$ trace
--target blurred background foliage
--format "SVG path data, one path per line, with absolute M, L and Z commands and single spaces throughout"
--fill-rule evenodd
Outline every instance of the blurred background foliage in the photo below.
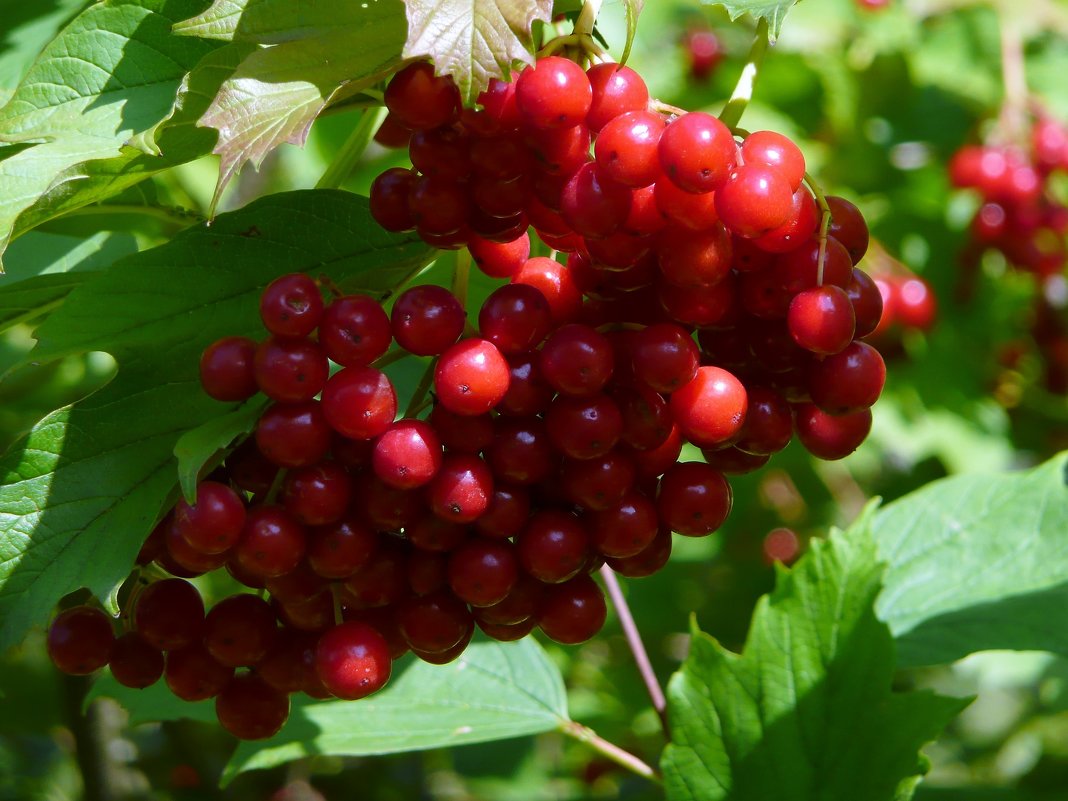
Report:
M 884 250 L 933 285 L 939 302 L 938 322 L 927 335 L 912 331 L 888 346 L 888 388 L 875 410 L 874 434 L 855 455 L 839 463 L 817 463 L 793 445 L 757 476 L 735 479 L 735 510 L 721 532 L 705 540 L 679 540 L 669 566 L 652 578 L 626 583 L 629 599 L 660 678 L 665 681 L 686 654 L 688 615 L 730 648 L 741 648 L 754 602 L 774 582 L 764 540 L 775 528 L 788 527 L 803 541 L 851 520 L 870 496 L 892 499 L 946 474 L 1032 465 L 1068 445 L 1068 404 L 1041 388 L 1040 367 L 1026 349 L 1035 284 L 994 257 L 984 259 L 970 299 L 959 299 L 959 257 L 976 200 L 949 187 L 945 163 L 962 143 L 979 140 L 1002 101 L 998 10 L 986 2 L 895 0 L 877 11 L 850 0 L 807 0 L 790 11 L 781 38 L 768 54 L 743 125 L 750 130 L 771 128 L 795 138 L 824 186 L 859 203 Z M 530 801 L 541 799 L 639 799 L 660 797 L 656 789 L 557 734 L 442 751 L 366 759 L 317 758 L 240 776 L 223 792 L 215 786 L 235 742 L 216 726 L 188 721 L 127 727 L 123 710 L 105 698 L 81 714 L 86 681 L 58 675 L 47 662 L 40 634 L 0 660 L 0 801 L 140 799 L 270 799 L 293 801 L 334 798 Z M 986 653 L 943 668 L 901 674 L 901 686 L 927 686 L 977 699 L 927 752 L 933 768 L 916 797 L 928 801 L 1036 801 L 1068 798 L 1068 662 L 1045 654 Z M 99 270 L 120 256 L 158 244 L 206 211 L 214 187 L 218 161 L 210 156 L 153 178 L 109 204 L 137 202 L 187 210 L 145 218 L 94 206 L 28 233 L 13 244 L 6 258 L 53 269 L 59 264 Z M 752 37 L 751 25 L 730 23 L 720 8 L 690 0 L 647 1 L 631 61 L 659 99 L 682 108 L 718 111 L 738 76 Z M 572 718 L 654 763 L 662 746 L 658 725 L 619 628 L 611 619 L 602 636 L 578 648 L 548 647 L 567 680 Z M 47 412 L 99 388 L 115 371 L 107 354 L 88 354 L 41 367 L 25 360 L 33 345 L 32 322 L 15 320 L 0 333 L 0 448 L 6 448 Z M 220 210 L 235 209 L 266 193 L 313 187 L 349 133 L 359 112 L 324 115 L 314 126 L 306 148 L 282 147 L 256 172 L 246 169 L 226 192 Z M 1068 122 L 1068 7 L 1040 0 L 1004 2 L 1002 13 L 1044 21 L 1025 27 L 1027 80 L 1034 94 L 1056 118 Z M 705 77 L 696 77 L 686 40 L 694 31 L 713 32 L 724 56 Z M 373 145 L 345 187 L 365 194 L 373 177 L 405 156 Z M 607 0 L 598 27 L 617 55 L 625 38 L 621 3 Z M 6 86 L 34 51 L 0 36 L 0 63 Z M 52 1 L 34 40 L 38 47 L 78 4 Z M 1007 364 L 998 355 L 1022 343 L 1025 357 Z

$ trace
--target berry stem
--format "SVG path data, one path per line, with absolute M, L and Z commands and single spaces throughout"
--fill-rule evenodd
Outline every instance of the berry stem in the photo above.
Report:
M 592 729 L 573 721 L 567 721 L 562 724 L 561 730 L 564 734 L 588 745 L 608 759 L 642 777 L 657 783 L 661 782 L 660 774 L 655 768 L 646 763 L 636 756 L 599 736 Z
M 456 252 L 453 275 L 451 285 L 451 292 L 466 310 L 472 257 L 470 253 L 465 247 Z
M 821 214 L 821 219 L 818 238 L 819 243 L 817 277 L 817 286 L 823 286 L 828 232 L 831 221 L 831 212 L 823 189 L 812 175 L 806 172 L 804 178 L 806 183 L 812 191 Z
M 344 621 L 341 597 L 341 585 L 337 582 L 331 582 L 330 589 L 333 603 L 334 625 L 341 625 Z
M 755 38 L 748 55 L 747 60 L 730 98 L 719 116 L 720 121 L 732 129 L 737 126 L 752 96 L 756 80 L 765 54 L 769 44 L 768 25 L 766 19 L 762 18 L 758 22 Z
M 598 14 L 600 10 L 602 0 L 585 0 L 575 23 L 574 32 L 581 36 L 592 36 Z
M 271 485 L 263 497 L 262 500 L 254 497 L 251 505 L 266 504 L 272 504 L 276 499 L 282 487 L 288 472 L 286 468 L 279 468 L 273 480 Z
M 636 664 L 657 713 L 660 718 L 665 735 L 669 736 L 669 727 L 666 710 L 666 698 L 655 674 L 640 634 L 615 572 L 607 564 L 600 568 L 601 576 L 617 614 Z
M 413 393 L 412 397 L 407 406 L 403 415 L 404 418 L 412 418 L 421 410 L 423 402 L 427 395 L 432 384 L 435 370 L 437 363 L 437 359 L 432 359 L 427 365 L 421 378 L 419 383 Z
M 358 122 L 337 154 L 317 183 L 315 188 L 339 188 L 351 173 L 356 164 L 362 156 L 371 140 L 373 135 L 385 117 L 386 111 L 384 105 L 364 110 Z
M 380 370 L 384 367 L 396 362 L 413 354 L 401 348 L 395 348 L 385 354 L 372 362 L 371 366 Z

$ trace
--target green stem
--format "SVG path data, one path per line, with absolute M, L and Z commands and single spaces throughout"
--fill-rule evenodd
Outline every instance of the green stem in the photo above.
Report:
M 661 779 L 659 772 L 636 756 L 599 736 L 593 730 L 574 721 L 567 721 L 560 727 L 563 733 L 581 742 L 585 743 L 610 760 L 636 774 L 653 782 L 660 783 Z
M 824 192 L 819 184 L 812 175 L 806 172 L 804 178 L 806 183 L 812 191 L 821 214 L 821 219 L 818 239 L 819 245 L 817 275 L 817 286 L 823 286 L 827 242 L 829 226 L 831 221 L 831 212 Z
M 333 160 L 317 183 L 315 188 L 338 188 L 348 177 L 362 156 L 386 113 L 384 106 L 364 110 L 358 122 Z
M 411 270 L 400 279 L 391 287 L 383 291 L 378 297 L 380 303 L 385 304 L 387 300 L 404 290 L 410 282 L 414 280 L 430 266 L 427 262 L 419 265 Z
M 451 288 L 452 293 L 466 310 L 469 283 L 472 260 L 471 253 L 464 247 L 456 252 L 455 262 Z
M 602 0 L 585 0 L 575 24 L 574 32 L 579 35 L 592 36 L 598 14 L 600 10 Z
M 432 384 L 437 360 L 433 359 L 427 366 L 423 374 L 403 415 L 404 418 L 414 418 L 423 407 L 424 408 L 423 402 L 427 395 Z
M 762 18 L 758 21 L 755 38 L 752 45 L 745 65 L 730 98 L 719 116 L 720 121 L 732 129 L 737 126 L 751 99 L 757 77 L 769 44 L 768 25 L 766 19 Z

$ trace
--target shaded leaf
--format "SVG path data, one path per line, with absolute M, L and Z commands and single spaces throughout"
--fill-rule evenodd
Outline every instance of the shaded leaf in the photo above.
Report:
M 6 247 L 18 216 L 40 198 L 59 176 L 79 164 L 117 156 L 127 144 L 145 152 L 159 154 L 153 131 L 172 111 L 182 79 L 215 44 L 171 35 L 170 26 L 199 7 L 197 0 L 116 0 L 95 4 L 74 19 L 42 52 L 0 112 L 0 158 L 0 252 Z
M 167 244 L 125 259 L 77 290 L 37 330 L 38 346 L 30 357 L 40 364 L 74 352 L 107 351 L 119 361 L 119 375 L 101 391 L 42 420 L 26 439 L 0 460 L 0 649 L 17 642 L 29 626 L 44 620 L 59 598 L 82 585 L 106 599 L 126 575 L 134 557 L 176 484 L 174 446 L 181 435 L 228 409 L 199 390 L 198 361 L 202 348 L 224 334 L 260 336 L 257 296 L 274 277 L 293 271 L 313 271 L 339 282 L 362 272 L 367 288 L 386 289 L 428 261 L 431 251 L 412 236 L 394 236 L 381 231 L 370 216 L 366 199 L 342 192 L 318 190 L 274 195 L 219 218 L 213 226 L 188 229 Z
M 7 101 L 39 52 L 55 35 L 58 29 L 85 5 L 85 0 L 38 0 L 29 4 L 23 0 L 0 0 L 0 19 L 4 19 L 5 37 L 4 45 L 0 53 L 0 106 Z
M 882 566 L 877 562 L 868 516 L 846 534 L 836 533 L 827 541 L 813 541 L 812 548 L 791 571 L 780 570 L 775 591 L 758 602 L 743 653 L 735 655 L 695 628 L 688 658 L 667 687 L 672 739 L 662 758 L 667 798 L 676 800 L 787 801 L 890 801 L 907 798 L 916 776 L 927 769 L 918 752 L 968 702 L 923 692 L 891 693 L 895 647 L 888 628 L 874 617 L 873 605 L 881 585 Z
M 267 399 L 257 395 L 230 413 L 211 419 L 182 435 L 175 444 L 174 454 L 178 462 L 178 477 L 182 494 L 189 503 L 195 503 L 198 478 L 202 469 L 216 454 L 225 449 L 239 437 L 252 431 L 267 404 Z
M 254 50 L 223 84 L 199 123 L 215 129 L 220 133 L 214 152 L 221 156 L 220 175 L 212 205 L 216 204 L 223 189 L 244 163 L 250 162 L 257 168 L 268 154 L 283 143 L 303 145 L 313 121 L 328 104 L 352 96 L 391 73 L 400 63 L 405 27 L 401 0 L 376 0 L 367 4 L 350 1 L 335 7 L 332 19 L 321 19 L 319 27 L 312 29 L 307 39 L 292 32 L 293 40 L 285 40 L 285 32 L 275 29 L 266 39 L 283 42 Z
M 491 78 L 505 78 L 514 62 L 530 63 L 534 61 L 532 26 L 537 19 L 547 24 L 551 19 L 552 0 L 520 0 L 501 4 L 495 0 L 406 0 L 408 33 L 404 49 L 404 58 L 431 57 L 438 73 L 452 75 L 466 103 L 471 104 L 488 85 Z
M 214 0 L 211 6 L 200 14 L 175 24 L 172 29 L 175 34 L 227 41 L 232 41 L 237 27 L 243 13 L 250 0 Z
M 886 506 L 875 518 L 874 530 L 881 556 L 889 566 L 877 607 L 878 617 L 887 622 L 898 641 L 901 663 L 909 666 L 950 662 L 974 651 L 989 649 L 1051 650 L 1068 655 L 1068 636 L 1061 621 L 1068 592 L 1068 487 L 1065 482 L 1068 456 L 1062 455 L 1033 470 L 1013 474 L 967 475 L 938 480 Z

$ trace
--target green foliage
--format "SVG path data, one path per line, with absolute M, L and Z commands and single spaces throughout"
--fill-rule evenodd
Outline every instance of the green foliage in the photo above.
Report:
M 108 598 L 127 574 L 138 549 L 172 493 L 175 482 L 174 447 L 180 436 L 224 412 L 227 407 L 206 397 L 198 386 L 197 365 L 200 351 L 220 335 L 258 335 L 257 295 L 278 274 L 311 270 L 354 288 L 381 292 L 427 262 L 430 251 L 413 237 L 391 236 L 373 224 L 364 199 L 335 191 L 319 190 L 271 196 L 218 219 L 212 226 L 185 231 L 168 244 L 129 257 L 79 288 L 37 329 L 38 346 L 31 357 L 42 364 L 69 354 L 98 350 L 110 352 L 120 363 L 119 376 L 103 390 L 42 420 L 24 441 L 0 462 L 0 618 L 0 649 L 19 641 L 29 626 L 43 621 L 63 594 L 86 585 L 99 597 Z M 182 281 L 183 292 L 171 291 L 174 281 Z
M 220 175 L 212 207 L 236 172 L 248 161 L 258 168 L 266 156 L 283 143 L 303 145 L 314 120 L 330 104 L 348 100 L 392 72 L 401 61 L 401 49 L 405 36 L 404 8 L 399 0 L 375 0 L 369 3 L 352 0 L 309 7 L 279 0 L 251 0 L 242 7 L 230 2 L 217 3 L 207 12 L 176 29 L 181 33 L 221 38 L 260 45 L 245 58 L 232 75 L 225 80 L 199 122 L 220 132 L 214 151 L 221 156 Z
M 0 112 L 0 157 L 0 203 L 0 254 L 7 245 L 20 214 L 35 203 L 67 170 L 86 162 L 118 156 L 125 144 L 157 157 L 161 151 L 156 140 L 156 128 L 172 111 L 182 79 L 215 44 L 172 36 L 170 26 L 196 9 L 197 0 L 117 0 L 104 4 L 95 4 L 75 19 L 42 52 Z
M 179 482 L 184 498 L 192 504 L 196 497 L 196 485 L 204 467 L 240 437 L 252 431 L 267 405 L 267 399 L 256 397 L 244 403 L 230 413 L 210 419 L 201 425 L 186 432 L 175 442 L 174 453 L 178 463 L 177 468 Z
M 625 0 L 624 4 L 626 21 L 626 42 L 621 56 L 619 62 L 625 64 L 628 60 L 635 36 L 637 32 L 637 25 L 639 16 L 644 7 L 644 0 Z
M 1066 479 L 1068 457 L 1064 455 L 1023 473 L 957 476 L 934 482 L 890 504 L 875 517 L 874 530 L 881 555 L 889 567 L 877 609 L 880 618 L 888 623 L 898 642 L 902 665 L 923 665 L 949 662 L 975 651 L 988 649 L 1051 650 L 1068 655 L 1068 641 L 1061 618 L 1068 592 L 1068 490 Z
M 793 800 L 894 801 L 926 770 L 917 750 L 933 738 L 967 702 L 922 692 L 891 693 L 895 648 L 888 628 L 876 619 L 873 608 L 884 570 L 877 560 L 867 515 L 850 532 L 834 534 L 827 542 L 814 541 L 811 550 L 791 571 L 780 571 L 775 591 L 758 603 L 743 653 L 734 654 L 694 627 L 690 655 L 668 686 L 672 739 L 661 760 L 670 801 L 729 799 L 733 801 Z
M 747 14 L 756 19 L 767 19 L 769 28 L 769 41 L 774 42 L 781 33 L 783 22 L 787 13 L 799 0 L 715 0 L 714 4 L 724 7 L 727 11 L 731 20 L 736 20 L 740 17 Z
M 404 58 L 430 57 L 439 72 L 453 75 L 466 104 L 471 104 L 481 91 L 487 88 L 490 78 L 505 78 L 514 62 L 532 63 L 534 58 L 532 27 L 535 21 L 550 22 L 553 0 L 520 0 L 503 4 L 492 0 L 406 0 L 408 34 L 404 49 Z

